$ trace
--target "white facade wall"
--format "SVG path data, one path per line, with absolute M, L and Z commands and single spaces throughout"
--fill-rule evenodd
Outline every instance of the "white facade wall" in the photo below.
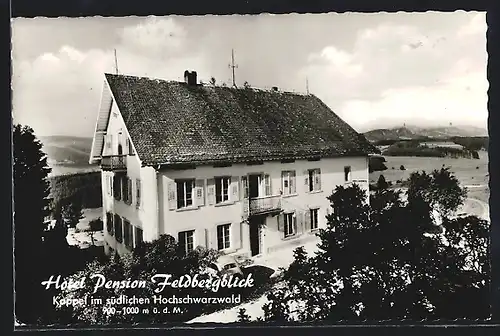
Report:
M 199 245 L 217 248 L 217 226 L 223 224 L 231 224 L 231 247 L 224 252 L 229 253 L 235 252 L 244 253 L 250 253 L 249 223 L 244 221 L 241 177 L 251 174 L 270 174 L 272 195 L 279 195 L 282 188 L 282 171 L 295 171 L 296 194 L 282 197 L 281 205 L 284 212 L 295 212 L 299 222 L 299 234 L 285 239 L 283 231 L 278 230 L 278 217 L 270 215 L 266 217 L 265 225 L 262 230 L 262 253 L 268 253 L 299 240 L 314 238 L 312 233 L 307 232 L 301 233 L 300 224 L 305 218 L 304 213 L 312 208 L 318 208 L 319 213 L 318 217 L 319 227 L 324 227 L 326 223 L 326 216 L 329 203 L 326 197 L 330 195 L 336 186 L 345 184 L 344 175 L 344 167 L 351 166 L 350 181 L 357 180 L 368 190 L 368 157 L 363 157 L 332 158 L 315 161 L 298 160 L 292 163 L 270 162 L 251 166 L 243 164 L 238 164 L 223 168 L 210 166 L 200 166 L 194 169 L 165 171 L 158 174 L 159 203 L 160 209 L 159 231 L 177 237 L 180 231 L 195 230 L 195 246 Z M 168 189 L 177 179 L 192 179 L 204 181 L 202 205 L 196 205 L 187 209 L 171 209 L 168 197 Z M 232 176 L 232 181 L 229 202 L 222 204 L 208 205 L 207 181 L 217 176 Z M 321 191 L 309 192 L 305 183 L 305 170 L 319 168 L 321 172 Z
M 127 166 L 126 175 L 131 179 L 132 193 L 132 200 L 130 205 L 121 200 L 116 200 L 113 195 L 113 176 L 117 173 L 108 171 L 102 171 L 103 205 L 103 215 L 105 226 L 107 219 L 107 212 L 117 214 L 130 222 L 133 227 L 141 228 L 143 235 L 143 240 L 148 241 L 155 240 L 158 236 L 158 217 L 157 192 L 156 188 L 157 184 L 156 172 L 154 168 L 150 167 L 141 167 L 139 158 L 135 155 L 129 155 L 126 160 Z M 129 145 L 133 147 L 133 144 L 127 142 L 128 134 L 121 115 L 115 102 L 113 102 L 110 119 L 107 131 L 108 141 L 110 141 L 110 147 L 105 145 L 103 151 L 103 155 L 118 155 L 118 145 L 122 143 L 122 153 L 135 153 L 134 149 L 129 149 Z M 114 235 L 109 234 L 105 227 L 105 249 L 107 253 L 110 247 L 121 254 L 127 251 L 123 243 L 117 242 Z M 138 183 L 140 186 L 140 196 L 138 202 L 137 187 Z M 133 230 L 134 234 L 134 242 L 136 230 Z

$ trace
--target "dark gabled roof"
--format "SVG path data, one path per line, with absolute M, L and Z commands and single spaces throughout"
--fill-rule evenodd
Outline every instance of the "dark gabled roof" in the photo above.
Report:
M 138 155 L 144 165 L 221 162 L 260 161 L 287 159 L 298 159 L 318 156 L 327 157 L 365 155 L 376 150 L 369 142 L 335 114 L 317 96 L 246 88 L 237 88 L 191 85 L 185 83 L 130 76 L 106 74 L 107 81 L 118 106 Z

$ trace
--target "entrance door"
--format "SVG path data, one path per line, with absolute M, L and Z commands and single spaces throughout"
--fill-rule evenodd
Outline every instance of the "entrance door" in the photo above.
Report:
M 253 256 L 257 255 L 261 253 L 261 231 L 262 219 L 257 218 L 252 220 L 249 223 L 250 245 L 251 252 L 251 256 Z
M 255 198 L 259 196 L 260 182 L 260 175 L 249 175 L 248 181 L 249 187 L 249 197 L 250 199 Z

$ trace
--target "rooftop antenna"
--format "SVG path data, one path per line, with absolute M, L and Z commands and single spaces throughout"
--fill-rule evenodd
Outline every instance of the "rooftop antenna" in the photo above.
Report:
M 309 94 L 310 93 L 309 90 L 309 86 L 308 77 L 306 77 L 306 93 Z
M 234 49 L 232 49 L 232 55 L 231 64 L 229 64 L 229 68 L 233 69 L 232 70 L 232 78 L 233 86 L 236 87 L 235 76 L 235 68 L 238 68 L 238 65 L 235 64 L 234 57 Z
M 116 49 L 114 49 L 114 53 L 115 67 L 115 71 L 118 76 L 119 73 L 118 67 L 117 56 Z

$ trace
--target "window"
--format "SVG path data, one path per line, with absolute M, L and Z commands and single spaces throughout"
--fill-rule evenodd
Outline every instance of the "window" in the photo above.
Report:
M 283 195 L 288 195 L 295 194 L 296 192 L 296 185 L 295 180 L 296 176 L 295 171 L 283 171 L 282 174 L 282 187 Z
M 318 229 L 318 209 L 310 209 L 310 225 L 311 231 Z
M 177 208 L 183 208 L 188 207 L 193 205 L 193 196 L 194 180 L 178 180 L 177 182 L 176 180 L 177 192 Z
M 217 234 L 218 246 L 218 250 L 222 250 L 227 249 L 230 247 L 230 224 L 223 224 L 225 225 L 221 225 L 217 226 Z
M 229 187 L 231 178 L 229 177 L 216 177 L 215 180 L 215 187 L 216 203 L 219 203 L 224 202 L 229 200 Z
M 284 216 L 284 233 L 285 237 L 293 236 L 295 233 L 295 218 L 294 213 L 285 213 Z
M 179 246 L 185 254 L 188 254 L 194 250 L 194 230 L 189 230 L 191 231 L 187 231 L 179 232 L 178 237 Z
M 136 179 L 136 207 L 139 208 L 141 204 L 141 183 L 140 179 Z
M 143 230 L 141 228 L 135 227 L 134 228 L 134 236 L 135 242 L 134 247 L 136 247 L 142 243 L 143 241 Z
M 132 227 L 130 223 L 127 219 L 123 219 L 123 240 L 126 247 L 131 248 L 132 248 L 133 240 L 133 235 L 132 237 L 133 232 L 132 231 Z
M 117 241 L 117 242 L 122 243 L 123 239 L 123 235 L 122 220 L 120 216 L 119 215 L 115 215 L 114 218 L 114 227 L 115 237 Z
M 308 171 L 308 177 L 309 191 L 320 191 L 321 189 L 321 174 L 320 169 L 312 169 Z
M 111 213 L 107 213 L 106 217 L 107 223 L 106 225 L 107 231 L 112 237 L 114 229 L 113 226 L 113 215 Z
M 121 195 L 122 188 L 121 185 L 121 180 L 120 176 L 116 175 L 114 175 L 113 178 L 113 184 L 114 198 L 119 201 L 120 200 L 121 200 L 122 193 Z
M 344 178 L 345 182 L 349 182 L 351 179 L 351 167 L 349 166 L 345 166 L 344 169 Z

